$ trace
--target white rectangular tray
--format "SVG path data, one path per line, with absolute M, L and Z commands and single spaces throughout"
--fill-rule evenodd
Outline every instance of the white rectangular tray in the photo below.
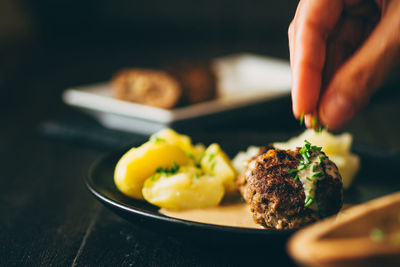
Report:
M 217 59 L 212 63 L 218 78 L 218 96 L 214 100 L 168 110 L 119 100 L 112 97 L 110 88 L 108 83 L 104 83 L 82 86 L 66 89 L 63 93 L 63 101 L 67 104 L 83 109 L 93 115 L 106 127 L 140 133 L 149 134 L 177 122 L 190 120 L 204 116 L 215 114 L 260 103 L 289 94 L 290 90 L 290 67 L 288 62 L 283 60 L 249 54 L 240 54 Z

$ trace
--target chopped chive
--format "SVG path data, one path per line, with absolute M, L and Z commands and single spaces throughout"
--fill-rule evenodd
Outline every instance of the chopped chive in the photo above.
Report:
M 157 136 L 153 137 L 151 141 L 153 141 L 155 143 L 161 142 L 165 142 L 165 139 L 161 138 Z
M 299 178 L 299 176 L 297 174 L 294 179 L 296 182 Z
M 304 120 L 305 114 L 303 111 L 300 118 L 300 125 L 301 127 L 304 123 Z
M 300 171 L 297 169 L 291 169 L 287 172 L 290 173 L 295 173 Z
M 321 133 L 324 129 L 324 128 L 325 127 L 321 126 L 316 128 L 313 130 L 317 133 Z
M 308 157 L 306 156 L 308 155 L 302 154 L 301 154 L 303 157 L 305 163 L 308 164 L 310 163 L 310 161 Z
M 323 177 L 324 176 L 323 172 L 320 171 L 315 173 L 311 176 L 314 177 Z
M 398 232 L 395 237 L 395 243 L 396 245 L 400 245 L 400 232 Z
M 311 187 L 308 191 L 308 194 L 311 194 L 313 190 Z
M 373 240 L 371 241 L 378 242 L 383 242 L 385 237 L 385 235 L 382 229 L 376 228 L 374 228 L 371 230 L 370 237 Z
M 306 208 L 312 203 L 313 199 L 312 197 L 308 196 L 306 197 L 308 198 L 306 198 L 304 207 Z
M 172 165 L 173 165 L 170 171 L 171 173 L 175 173 L 179 170 L 179 166 L 177 165 L 175 161 L 173 161 Z
M 199 161 L 201 162 L 203 158 L 204 158 L 206 154 L 204 153 L 203 153 L 200 158 Z
M 311 170 L 313 172 L 315 172 L 316 168 L 315 164 L 314 166 L 313 164 Z
M 308 158 L 311 158 L 311 153 L 310 155 L 309 151 L 306 151 L 305 153 Z
M 307 166 L 303 164 L 299 166 L 298 169 L 300 171 L 306 169 L 307 167 Z
M 215 160 L 211 163 L 211 167 L 210 165 L 211 170 L 214 170 L 215 164 L 216 166 L 216 161 Z
M 210 163 L 212 161 L 215 156 L 214 152 L 213 154 L 211 154 L 209 155 L 209 159 L 208 159 Z
M 317 125 L 318 121 L 318 119 L 316 116 L 312 118 L 311 124 L 313 128 Z
M 304 142 L 309 145 L 311 145 L 311 143 L 307 140 L 305 138 Z
M 306 179 L 311 182 L 313 181 L 311 178 L 307 177 Z
M 189 151 L 185 151 L 186 154 L 190 159 L 194 160 L 194 158 L 193 154 Z
M 312 150 L 316 150 L 321 151 L 322 149 L 322 147 L 314 146 L 311 147 Z

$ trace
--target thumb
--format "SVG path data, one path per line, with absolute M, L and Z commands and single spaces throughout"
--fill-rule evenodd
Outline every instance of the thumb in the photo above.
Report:
M 333 77 L 321 98 L 319 109 L 319 116 L 322 123 L 329 129 L 338 129 L 349 120 L 361 109 L 367 104 L 371 96 L 378 88 L 390 71 L 399 61 L 400 49 L 400 15 L 400 1 L 393 1 L 387 8 L 380 21 L 366 41 L 359 49 L 337 72 Z

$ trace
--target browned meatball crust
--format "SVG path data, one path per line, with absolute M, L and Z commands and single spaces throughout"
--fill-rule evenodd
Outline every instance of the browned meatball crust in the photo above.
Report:
M 165 71 L 148 69 L 126 69 L 119 72 L 114 76 L 111 82 L 111 88 L 114 96 L 119 99 L 123 100 L 162 108 L 169 109 L 182 105 L 189 105 L 213 99 L 216 97 L 216 77 L 211 68 L 210 64 L 202 63 L 188 64 L 190 63 L 182 63 L 174 66 L 165 68 Z
M 194 62 L 182 62 L 173 66 L 166 67 L 166 71 L 171 75 L 178 81 L 182 88 L 182 96 L 180 104 L 185 105 L 195 104 L 198 103 L 213 99 L 216 97 L 217 91 L 217 78 L 209 63 Z
M 144 69 L 126 69 L 116 74 L 111 83 L 111 86 L 114 96 L 119 99 L 166 109 L 176 106 L 180 99 L 182 94 L 182 90 L 177 80 L 165 72 L 161 71 Z
M 338 212 L 342 205 L 342 184 L 340 175 L 335 164 L 325 157 L 325 153 L 318 151 L 314 151 L 311 156 L 315 157 L 319 155 L 323 155 L 324 159 L 321 163 L 321 169 L 324 174 L 323 179 L 315 179 L 315 185 L 314 202 L 309 206 L 305 207 L 306 195 L 301 179 L 296 178 L 296 173 L 288 171 L 297 169 L 302 158 L 298 147 L 297 151 L 270 149 L 249 161 L 245 172 L 239 177 L 238 182 L 242 196 L 249 204 L 255 221 L 267 228 L 286 229 L 291 229 L 296 228 L 314 221 L 318 219 Z

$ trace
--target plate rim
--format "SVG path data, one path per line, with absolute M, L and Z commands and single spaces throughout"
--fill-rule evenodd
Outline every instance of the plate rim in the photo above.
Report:
M 280 236 L 289 235 L 295 232 L 298 229 L 287 229 L 283 230 L 269 229 L 260 229 L 241 227 L 227 226 L 205 223 L 186 220 L 167 216 L 160 213 L 148 212 L 130 207 L 119 201 L 110 198 L 98 191 L 92 183 L 91 178 L 97 167 L 104 162 L 113 158 L 122 153 L 121 151 L 116 151 L 118 152 L 109 153 L 99 158 L 92 163 L 86 176 L 84 176 L 84 181 L 87 188 L 103 205 L 107 204 L 130 213 L 152 219 L 171 224 L 171 223 L 181 225 L 181 226 L 201 228 L 203 230 L 208 230 L 222 232 L 232 232 L 237 234 L 256 235 L 269 235 Z

